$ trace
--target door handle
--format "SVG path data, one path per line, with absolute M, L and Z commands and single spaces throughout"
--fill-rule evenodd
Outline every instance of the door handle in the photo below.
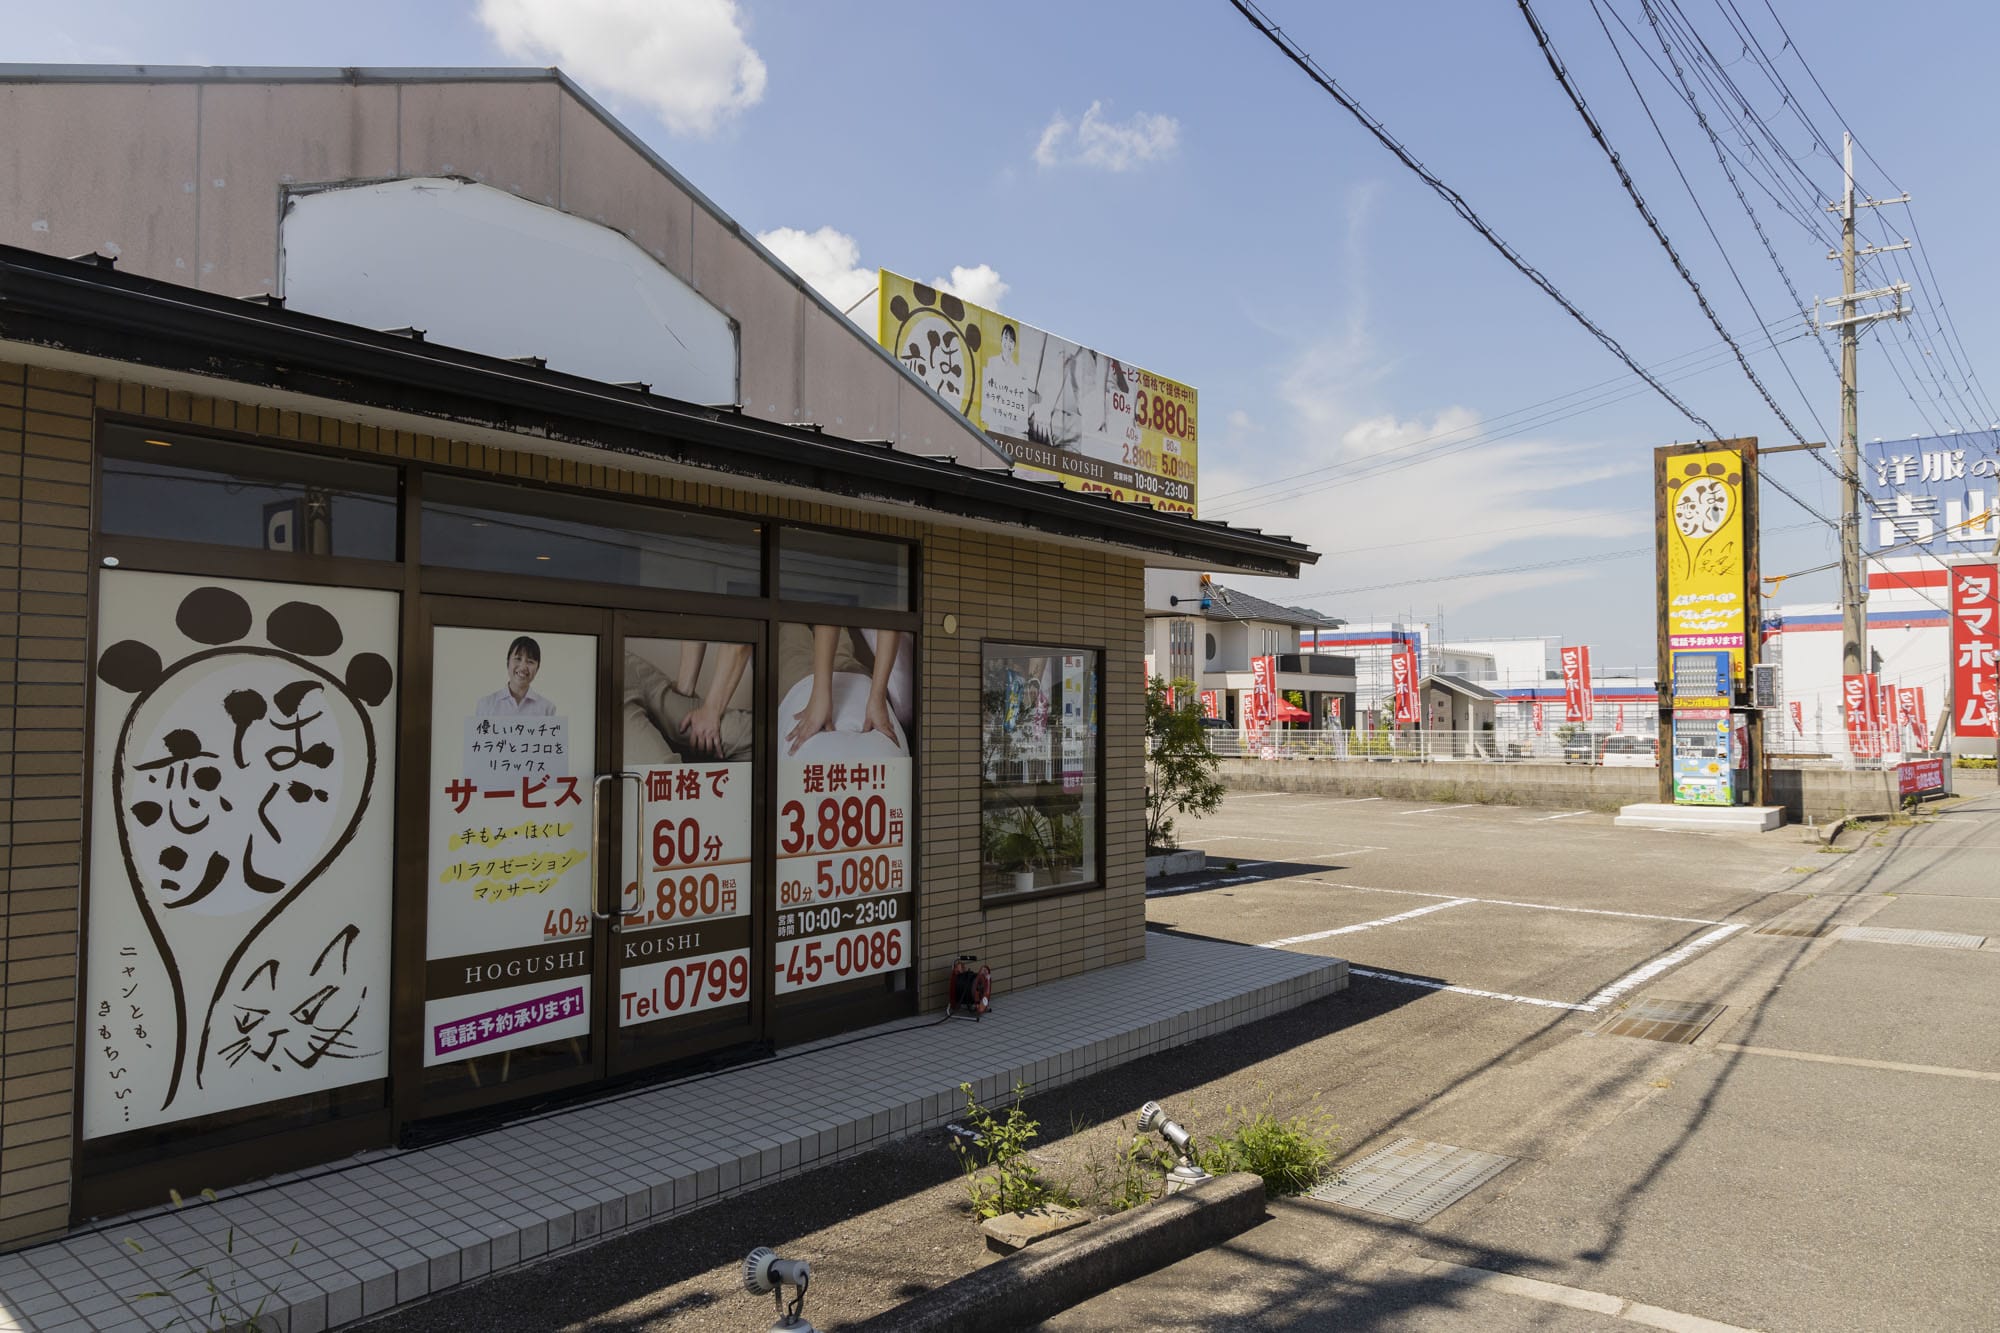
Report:
M 591 851 L 595 876 L 591 896 L 591 915 L 594 921 L 604 921 L 610 919 L 611 914 L 601 910 L 604 878 L 603 847 L 603 831 L 606 814 L 605 786 L 616 779 L 616 774 L 599 774 L 592 781 L 592 820 Z
M 614 933 L 622 928 L 622 907 L 618 900 L 622 893 L 622 866 L 605 866 L 603 858 L 603 830 L 606 817 L 606 788 L 630 780 L 643 796 L 643 785 L 635 774 L 618 772 L 596 775 L 592 787 L 592 854 L 596 862 L 597 879 L 593 891 L 591 917 L 598 921 L 608 921 Z M 635 808 L 635 825 L 642 824 L 643 804 Z M 635 860 L 639 876 L 643 879 L 643 863 Z

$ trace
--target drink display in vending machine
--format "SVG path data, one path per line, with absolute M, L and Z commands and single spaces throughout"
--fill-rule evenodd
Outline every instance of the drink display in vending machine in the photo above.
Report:
M 1728 709 L 1676 709 L 1673 715 L 1671 760 L 1674 786 L 1674 800 L 1677 804 L 1727 806 L 1735 804 L 1735 773 L 1732 752 L 1732 720 Z

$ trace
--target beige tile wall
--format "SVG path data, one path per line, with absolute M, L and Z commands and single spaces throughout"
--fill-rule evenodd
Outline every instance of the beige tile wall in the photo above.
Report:
M 975 953 L 994 968 L 996 994 L 1144 955 L 1142 699 L 1114 686 L 1139 674 L 1144 570 L 1135 559 L 981 533 L 501 449 L 0 362 L 0 734 L 0 811 L 7 834 L 0 871 L 6 926 L 0 949 L 0 1248 L 59 1232 L 68 1221 L 80 901 L 91 425 L 94 408 L 343 448 L 359 454 L 471 466 L 500 476 L 552 482 L 921 541 L 922 636 L 920 998 L 926 1011 L 942 1007 L 946 973 L 958 953 Z M 1108 889 L 984 910 L 979 900 L 979 645 L 988 639 L 1103 648 L 1108 826 L 1104 842 Z M 958 618 L 955 636 L 941 631 L 947 612 Z
M 72 1126 L 80 856 L 92 382 L 85 378 L 0 364 L 0 620 L 0 706 L 7 724 L 0 736 L 0 808 L 5 810 L 4 887 L 5 937 L 0 942 L 0 1225 L 0 1244 L 59 1229 L 66 1221 Z

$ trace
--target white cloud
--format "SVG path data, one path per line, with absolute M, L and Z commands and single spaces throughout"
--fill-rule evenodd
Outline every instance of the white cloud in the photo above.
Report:
M 1289 604 L 1319 590 L 1348 589 L 1560 558 L 1588 549 L 1580 540 L 1639 536 L 1651 530 L 1642 485 L 1607 489 L 1602 483 L 1644 472 L 1643 461 L 1607 459 L 1603 449 L 1530 440 L 1495 441 L 1444 452 L 1481 436 L 1480 413 L 1457 406 L 1413 417 L 1355 412 L 1337 391 L 1313 392 L 1311 375 L 1296 366 L 1287 380 L 1288 436 L 1318 441 L 1304 450 L 1285 449 L 1266 431 L 1229 418 L 1225 436 L 1235 447 L 1202 459 L 1203 515 L 1297 537 L 1323 556 L 1298 582 L 1242 581 L 1254 594 Z M 1591 566 L 1310 598 L 1310 604 L 1350 620 L 1402 615 L 1407 606 L 1464 610 L 1502 594 L 1594 577 Z M 1302 364 L 1345 363 L 1338 346 L 1301 355 Z M 1290 482 L 1230 499 L 1225 493 L 1283 479 Z M 1520 633 L 1548 632 L 1544 626 L 1523 626 Z
M 634 100 L 652 108 L 675 134 L 708 135 L 726 118 L 760 102 L 767 82 L 766 66 L 745 37 L 736 0 L 479 0 L 478 17 L 509 57 L 557 63 L 590 91 Z
M 973 267 L 955 266 L 951 269 L 950 277 L 933 279 L 932 285 L 952 293 L 967 301 L 996 310 L 1010 288 L 997 271 L 987 264 L 983 263 Z
M 860 244 L 851 236 L 827 225 L 810 232 L 786 226 L 758 233 L 756 238 L 823 296 L 872 334 L 875 306 L 869 299 L 879 282 L 876 266 L 861 266 Z M 996 306 L 1010 288 L 993 267 L 984 263 L 973 266 L 953 266 L 949 278 L 933 278 L 930 284 L 981 305 Z
M 1130 171 L 1144 163 L 1169 157 L 1178 146 L 1180 124 L 1172 117 L 1158 114 L 1136 113 L 1122 124 L 1102 117 L 1102 102 L 1093 101 L 1079 122 L 1072 123 L 1059 111 L 1044 128 L 1033 155 L 1040 167 L 1083 166 L 1118 172 Z
M 845 312 L 870 295 L 877 285 L 877 270 L 859 266 L 860 248 L 856 239 L 827 225 L 810 232 L 784 226 L 757 234 L 757 239 L 835 306 Z M 857 319 L 869 319 L 861 310 L 854 311 Z

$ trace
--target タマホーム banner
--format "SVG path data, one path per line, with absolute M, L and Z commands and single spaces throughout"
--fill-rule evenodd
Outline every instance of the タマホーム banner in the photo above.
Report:
M 1951 651 L 1953 691 L 1953 730 L 1959 738 L 1994 738 L 2000 729 L 1996 720 L 1996 679 L 2000 674 L 1996 667 L 1996 645 L 2000 645 L 2000 565 L 1958 565 L 1951 570 Z
M 884 270 L 879 275 L 878 340 L 885 349 L 986 433 L 1020 470 L 1058 478 L 1065 487 L 1147 504 L 1164 511 L 1194 514 L 1197 500 L 1197 395 L 1193 388 L 972 303 L 937 288 Z
M 1590 649 L 1586 646 L 1563 646 L 1559 652 L 1565 693 L 1565 722 L 1588 722 L 1594 717 L 1594 697 L 1592 688 L 1590 664 Z
M 1659 504 L 1667 650 L 1708 649 L 1729 651 L 1732 680 L 1739 685 L 1745 681 L 1747 633 L 1745 461 L 1743 451 L 1733 446 L 1701 451 L 1666 454 L 1659 460 Z

